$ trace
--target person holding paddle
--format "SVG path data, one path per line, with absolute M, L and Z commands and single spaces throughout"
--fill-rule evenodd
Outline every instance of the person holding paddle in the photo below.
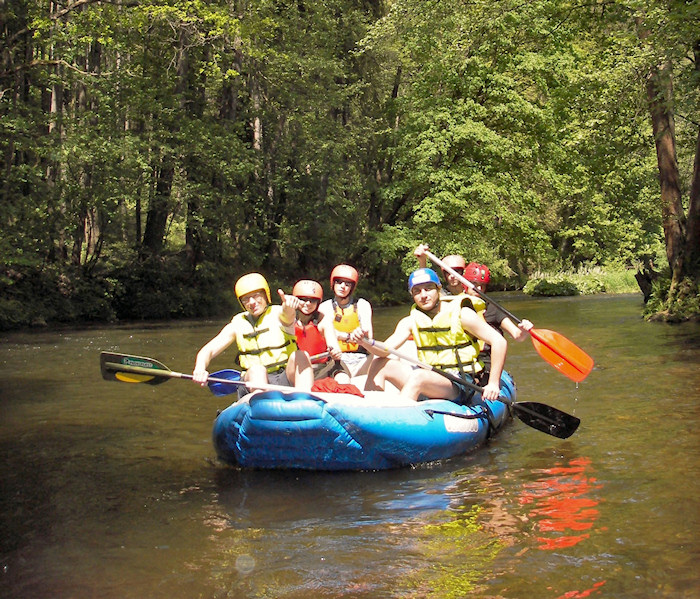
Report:
M 465 293 L 465 287 L 458 279 L 455 275 L 443 269 L 442 272 L 446 284 L 441 290 L 441 294 L 447 296 L 456 296 Z M 461 255 L 448 255 L 443 258 L 444 263 L 460 274 L 464 273 L 466 266 L 466 261 Z M 420 268 L 427 268 L 427 263 L 426 252 L 430 250 L 428 244 L 420 244 L 414 251 L 414 256 L 417 258 Z
M 467 264 L 464 258 L 458 255 L 449 255 L 442 259 L 442 272 L 447 285 L 446 295 L 461 295 L 465 293 L 472 299 L 474 309 L 494 328 L 502 335 L 506 332 L 516 341 L 522 341 L 528 336 L 528 332 L 534 325 L 528 320 L 524 319 L 516 325 L 503 311 L 500 307 L 493 303 L 486 304 L 476 291 L 486 293 L 487 286 L 490 281 L 490 269 L 486 266 L 473 261 Z M 430 247 L 426 244 L 421 244 L 413 251 L 421 267 L 425 268 Z M 490 363 L 490 345 L 484 344 L 480 358 L 485 364 L 484 375 L 488 370 Z M 460 276 L 467 280 L 472 286 L 466 285 L 460 281 Z
M 571 341 L 559 333 L 548 329 L 540 329 L 532 327 L 528 331 L 534 347 L 540 356 L 563 375 L 576 382 L 581 382 L 590 374 L 594 366 L 593 358 Z M 488 303 L 496 305 L 501 311 L 505 313 L 512 322 L 518 324 L 523 321 L 498 304 L 461 275 L 427 250 L 424 254 L 440 267 L 454 275 L 478 297 Z
M 488 323 L 502 334 L 505 330 L 516 341 L 521 341 L 527 338 L 529 330 L 533 327 L 533 323 L 526 319 L 523 319 L 516 325 L 499 306 L 493 303 L 489 303 L 483 316 Z M 485 265 L 474 262 L 470 262 L 464 270 L 463 274 L 464 278 L 472 284 L 472 287 L 468 287 L 466 293 L 475 297 L 478 297 L 476 290 L 485 294 L 490 280 L 490 269 Z
M 292 385 L 301 390 L 310 391 L 313 384 L 313 372 L 308 355 L 297 347 L 294 326 L 297 310 L 301 305 L 301 301 L 293 295 L 286 295 L 280 288 L 278 292 L 282 305 L 272 305 L 269 286 L 265 278 L 259 273 L 250 273 L 241 277 L 235 284 L 235 293 L 241 305 L 245 311 L 236 315 L 217 335 L 199 350 L 193 372 L 193 380 L 203 386 L 207 384 L 209 374 L 207 370 L 210 361 L 233 344 L 238 352 L 238 362 L 244 371 L 242 379 L 251 383 L 251 389 L 257 384 L 266 385 L 270 383 L 286 386 Z
M 459 301 L 444 301 L 440 292 L 442 285 L 436 271 L 422 267 L 411 274 L 408 281 L 408 288 L 414 301 L 410 314 L 399 321 L 394 331 L 383 344 L 389 350 L 396 350 L 412 336 L 416 344 L 418 360 L 432 367 L 465 378 L 469 383 L 484 367 L 478 360 L 480 340 L 491 345 L 492 359 L 491 370 L 482 393 L 484 399 L 497 400 L 500 394 L 500 379 L 506 357 L 507 343 L 503 337 L 491 327 L 466 303 Z M 353 335 L 351 337 L 376 356 L 370 366 L 365 390 L 383 389 L 384 382 L 388 380 L 399 389 L 402 397 L 416 401 L 423 397 L 467 401 L 470 395 L 464 387 L 437 372 L 409 366 L 405 361 L 391 360 L 386 357 L 391 351 L 377 348 L 368 337 Z
M 524 318 L 516 325 L 498 305 L 489 302 L 483 315 L 486 322 L 502 335 L 506 332 L 516 341 L 522 342 L 528 335 L 528 331 L 533 327 L 533 323 Z M 476 290 L 485 294 L 490 278 L 490 271 L 487 266 L 474 262 L 469 262 L 462 273 L 465 279 L 471 283 L 473 287 L 468 287 L 466 293 L 474 297 L 478 297 Z M 485 370 L 488 370 L 490 363 L 490 345 L 485 345 L 480 356 L 485 365 Z

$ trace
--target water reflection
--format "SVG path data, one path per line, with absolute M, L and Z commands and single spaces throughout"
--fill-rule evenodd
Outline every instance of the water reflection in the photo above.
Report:
M 374 597 L 382 593 L 387 576 L 393 577 L 396 596 L 437 597 L 461 597 L 493 572 L 493 560 L 505 543 L 481 523 L 483 509 L 478 505 L 479 499 L 489 493 L 488 475 L 480 465 L 484 458 L 474 455 L 443 463 L 390 471 L 357 473 L 334 473 L 251 471 L 223 468 L 216 475 L 216 498 L 210 507 L 206 521 L 232 568 L 216 569 L 221 583 L 241 594 L 261 592 L 254 572 L 266 571 L 266 591 L 274 596 L 299 597 L 312 592 L 315 597 L 331 596 Z M 294 534 L 295 544 L 283 540 Z M 319 575 L 325 580 L 321 587 L 317 585 Z
M 429 467 L 373 472 L 328 473 L 281 471 L 250 471 L 227 468 L 218 469 L 216 477 L 219 525 L 239 529 L 263 525 L 282 528 L 312 525 L 318 521 L 350 527 L 381 522 L 403 521 L 407 514 L 418 517 L 423 513 L 447 509 L 451 500 L 446 490 L 453 484 L 440 467 L 437 471 Z
M 590 596 L 594 594 L 598 594 L 598 591 L 605 585 L 605 581 L 603 581 L 594 583 L 590 588 L 581 591 L 577 590 L 569 591 L 557 597 L 556 599 L 583 599 Z
M 533 522 L 537 531 L 538 550 L 552 550 L 573 546 L 590 537 L 590 531 L 599 516 L 599 501 L 597 491 L 603 487 L 591 476 L 591 459 L 584 457 L 579 457 L 552 467 L 536 471 L 539 476 L 535 481 L 526 483 L 518 501 L 529 508 L 527 515 Z

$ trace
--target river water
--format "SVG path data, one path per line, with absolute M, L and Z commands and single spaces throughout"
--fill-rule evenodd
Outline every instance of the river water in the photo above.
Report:
M 534 299 L 515 295 L 496 295 L 514 314 L 569 337 L 596 359 L 596 369 L 578 387 L 538 357 L 530 341 L 509 344 L 508 368 L 518 383 L 519 399 L 547 403 L 582 419 L 578 432 L 566 441 L 541 433 L 516 419 L 485 447 L 475 453 L 435 464 L 382 472 L 324 473 L 281 471 L 242 471 L 217 463 L 210 439 L 212 420 L 227 400 L 179 379 L 155 387 L 102 381 L 98 353 L 107 350 L 152 357 L 177 370 L 190 373 L 196 351 L 223 323 L 194 322 L 8 334 L 0 339 L 0 596 L 10 598 L 375 598 L 380 597 L 544 599 L 609 598 L 700 598 L 700 435 L 700 324 L 667 325 L 643 323 L 639 296 Z M 378 309 L 374 318 L 378 338 L 384 338 L 407 308 Z M 223 354 L 211 369 L 232 367 Z

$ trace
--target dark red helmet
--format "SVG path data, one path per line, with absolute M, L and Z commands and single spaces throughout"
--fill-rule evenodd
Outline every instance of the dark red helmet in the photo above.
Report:
M 471 262 L 466 267 L 464 273 L 464 278 L 471 282 L 475 283 L 488 284 L 490 280 L 490 272 L 488 267 L 484 265 L 475 262 Z

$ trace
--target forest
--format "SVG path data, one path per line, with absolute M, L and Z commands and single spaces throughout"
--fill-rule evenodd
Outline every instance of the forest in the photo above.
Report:
M 496 288 L 521 288 L 533 273 L 595 267 L 633 269 L 645 296 L 647 316 L 673 321 L 700 315 L 700 4 L 693 0 L 490 0 L 8 0 L 0 5 L 0 146 L 3 166 L 0 184 L 0 329 L 55 323 L 226 316 L 237 310 L 232 283 L 245 272 L 260 271 L 275 285 L 288 289 L 301 277 L 327 282 L 332 266 L 345 261 L 361 271 L 360 293 L 380 305 L 407 301 L 405 275 L 416 266 L 412 248 L 424 241 L 437 254 L 457 253 L 490 266 Z

